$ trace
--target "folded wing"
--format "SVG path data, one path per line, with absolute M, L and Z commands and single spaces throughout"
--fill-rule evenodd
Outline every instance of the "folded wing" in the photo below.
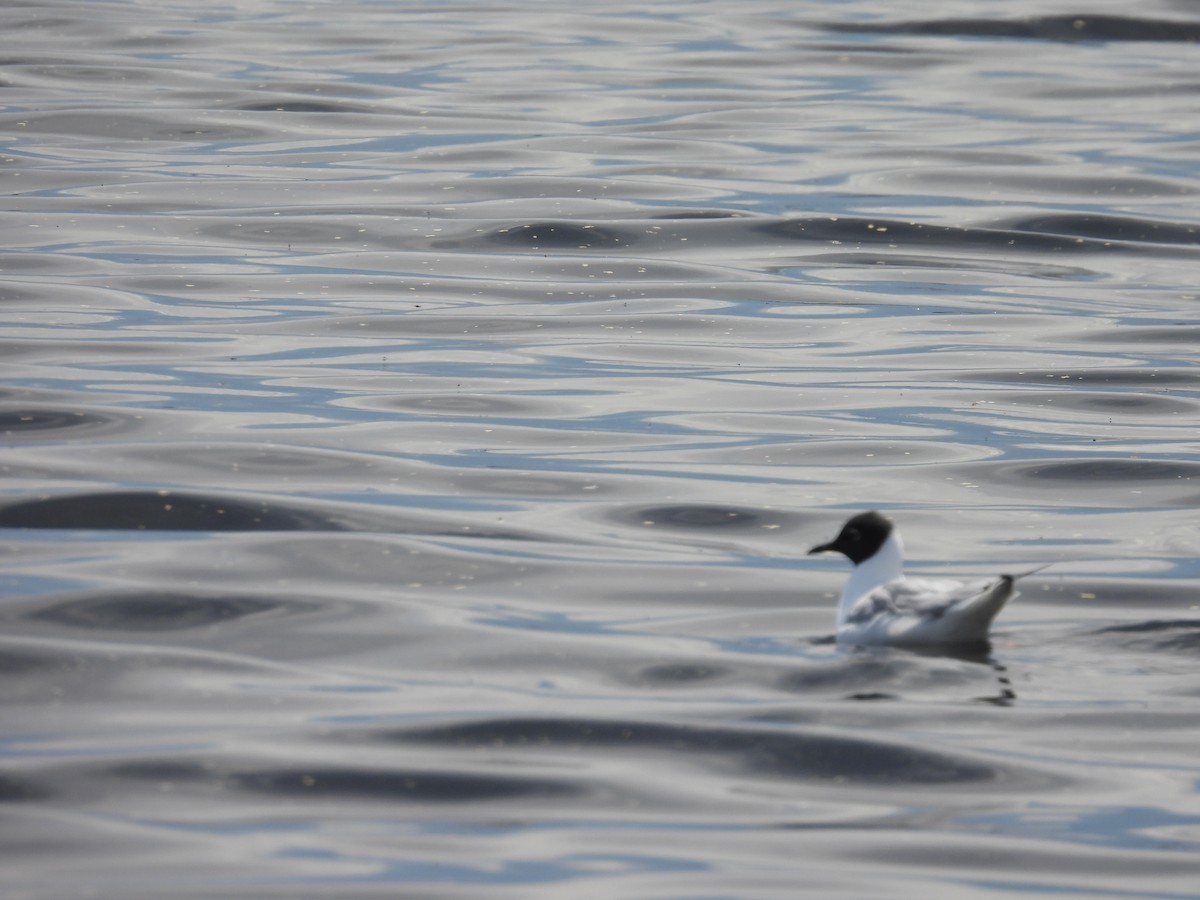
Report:
M 880 615 L 895 616 L 913 616 L 921 619 L 934 620 L 953 613 L 958 608 L 971 605 L 975 601 L 991 596 L 1003 579 L 984 579 L 967 582 L 949 580 L 899 579 L 875 588 L 857 601 L 847 617 L 847 623 L 865 623 Z

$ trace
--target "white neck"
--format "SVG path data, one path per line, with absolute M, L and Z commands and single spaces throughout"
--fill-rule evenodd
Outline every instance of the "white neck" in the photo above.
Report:
M 840 600 L 838 614 L 839 625 L 845 622 L 850 610 L 858 599 L 876 587 L 901 577 L 904 559 L 903 546 L 898 533 L 893 531 L 874 555 L 855 566 L 847 581 Z

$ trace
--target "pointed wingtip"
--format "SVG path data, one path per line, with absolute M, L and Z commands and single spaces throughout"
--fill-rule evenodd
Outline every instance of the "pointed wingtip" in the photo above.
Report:
M 1004 576 L 1002 577 L 1010 578 L 1014 581 L 1021 579 L 1034 574 L 1052 566 L 1055 562 L 1050 562 L 1035 567 L 1019 573 Z

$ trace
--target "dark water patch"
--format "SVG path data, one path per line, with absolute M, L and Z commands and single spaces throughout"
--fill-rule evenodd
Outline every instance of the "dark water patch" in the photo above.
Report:
M 65 252 L 50 254 L 31 252 L 0 251 L 0 270 L 10 276 L 23 275 L 51 275 L 59 277 L 73 274 L 77 275 L 93 272 L 95 268 L 95 261 L 79 256 L 74 256 Z M 28 302 L 32 299 L 28 293 L 20 292 L 13 296 L 8 293 L 8 287 L 0 288 L 0 302 L 7 302 L 13 300 Z M 62 186 L 74 186 L 75 181 L 64 178 L 60 181 Z
M 634 721 L 581 719 L 516 719 L 478 721 L 455 725 L 375 734 L 376 739 L 460 749 L 519 750 L 530 748 L 576 751 L 620 750 L 713 756 L 759 777 L 830 780 L 860 785 L 937 785 L 993 783 L 1008 779 L 1015 774 L 987 763 L 945 752 L 931 751 L 895 743 L 817 733 L 663 724 Z
M 20 360 L 53 365 L 66 358 L 74 360 L 77 366 L 94 360 L 119 358 L 134 366 L 138 357 L 156 362 L 170 356 L 176 362 L 180 356 L 179 345 L 149 341 L 141 342 L 111 340 L 97 341 L 89 346 L 86 341 L 78 338 L 71 340 L 12 343 L 0 341 L 0 352 L 7 363 Z
M 286 797 L 369 800 L 385 802 L 461 803 L 544 798 L 557 800 L 583 796 L 586 792 L 581 784 L 544 778 L 486 775 L 450 771 L 317 768 L 295 770 L 271 770 L 232 773 L 227 780 L 243 790 Z
M 104 769 L 104 774 L 117 778 L 216 788 L 235 788 L 251 792 L 291 798 L 301 797 L 326 799 L 337 798 L 386 802 L 403 801 L 455 803 L 537 797 L 558 798 L 578 796 L 584 793 L 582 786 L 559 780 L 420 769 L 408 770 L 316 766 L 299 769 L 282 767 L 269 769 L 241 770 L 193 760 L 149 759 L 117 763 Z
M 629 680 L 635 684 L 651 687 L 666 687 L 706 683 L 723 679 L 732 673 L 731 668 L 702 662 L 693 663 L 676 662 L 648 666 L 635 671 Z
M 31 779 L 0 773 L 0 803 L 14 803 L 25 802 L 48 799 L 53 793 L 45 786 Z
M 982 826 L 969 821 L 940 829 L 938 841 L 924 843 L 897 832 L 875 834 L 869 842 L 839 848 L 837 855 L 844 866 L 901 871 L 936 872 L 950 884 L 969 885 L 968 892 L 1001 897 L 1047 898 L 1078 897 L 1112 900 L 1190 900 L 1200 868 L 1193 853 L 1168 852 L 1169 841 L 1150 849 L 1079 846 L 1079 835 L 1046 840 L 1047 828 L 1014 827 L 1021 817 L 1011 815 L 1000 818 L 982 817 Z M 1070 812 L 1039 808 L 1028 817 L 1054 815 L 1071 820 Z M 1021 837 L 1009 838 L 1014 831 Z M 1121 809 L 1110 813 L 1119 816 Z
M 220 117 L 212 114 L 193 118 L 170 119 L 158 114 L 136 114 L 123 109 L 90 109 L 0 116 L 0 128 L 21 133 L 67 136 L 83 139 L 104 139 L 121 142 L 153 141 L 192 145 L 216 142 L 244 141 L 269 139 L 273 133 L 268 129 L 248 126 L 240 121 L 221 121 Z M 230 120 L 237 114 L 229 114 Z
M 56 603 L 27 613 L 25 618 L 78 628 L 129 631 L 170 631 L 210 626 L 286 607 L 293 612 L 313 608 L 313 604 L 276 600 L 253 596 L 225 596 L 162 591 L 158 592 L 92 595 Z
M 370 108 L 357 104 L 350 104 L 342 102 L 321 101 L 304 99 L 279 98 L 274 100 L 247 102 L 235 104 L 232 108 L 253 112 L 327 113 L 367 113 L 371 112 Z
M 0 677 L 13 677 L 40 674 L 67 670 L 75 667 L 75 663 L 68 657 L 58 652 L 46 650 L 6 646 L 0 646 Z
M 51 61 L 45 60 L 32 64 L 26 63 L 17 69 L 24 84 L 45 87 L 61 87 L 63 83 L 91 84 L 108 82 L 121 83 L 152 83 L 158 74 L 152 68 L 113 64 L 112 58 L 94 57 L 97 64 L 93 65 L 80 64 L 79 60 L 64 59 Z
M 1126 367 L 1117 368 L 1077 369 L 1079 368 L 980 371 L 964 373 L 956 377 L 955 381 L 975 381 L 1037 385 L 1053 385 L 1093 387 L 1134 387 L 1151 389 L 1172 386 L 1194 387 L 1200 385 L 1200 374 L 1178 368 L 1158 368 Z
M 150 780 L 165 782 L 189 782 L 211 780 L 217 767 L 211 763 L 177 759 L 146 759 L 116 763 L 104 768 L 106 773 L 119 778 Z
M 1190 481 L 1194 476 L 1200 485 L 1200 463 L 1178 460 L 1134 459 L 1086 459 L 1077 461 L 1049 461 L 1026 464 L 1001 464 L 1007 480 L 1037 482 L 1048 481 L 1092 484 L 1097 483 L 1121 484 L 1172 481 Z
M 1189 349 L 1193 349 L 1200 344 L 1200 327 L 1186 322 L 1178 322 L 1171 325 L 1155 326 L 1125 325 L 1109 330 L 1088 331 L 1082 336 L 1085 340 L 1097 342 L 1127 345 L 1135 345 L 1145 343 L 1154 345 L 1178 343 Z
M 1121 638 L 1122 649 L 1144 651 L 1164 650 L 1193 652 L 1200 649 L 1200 619 L 1179 619 L 1177 620 L 1155 620 L 1112 626 L 1097 630 L 1094 634 L 1104 636 L 1113 635 Z
M 468 513 L 453 519 L 392 509 L 317 501 L 303 506 L 298 500 L 277 501 L 273 499 L 253 500 L 171 491 L 140 492 L 130 491 L 67 495 L 12 502 L 0 506 L 0 528 L 39 529 L 188 532 L 375 532 L 493 539 L 554 541 L 556 537 L 492 524 L 491 516 L 481 525 L 479 516 Z
M 95 434 L 104 431 L 115 430 L 133 418 L 128 416 L 101 415 L 97 413 L 62 409 L 29 407 L 0 409 L 0 436 L 9 441 L 26 439 L 37 441 L 71 436 L 62 433 L 86 431 Z
M 674 210 L 668 213 L 653 214 L 648 217 L 652 220 L 717 220 L 750 218 L 747 213 L 737 211 L 713 209 L 702 209 L 688 210 Z
M 610 513 L 609 517 L 624 524 L 643 526 L 663 526 L 687 529 L 720 530 L 762 527 L 764 512 L 745 508 L 699 505 L 673 505 L 622 509 Z M 777 518 L 773 513 L 765 516 L 775 522 Z
M 429 245 L 438 250 L 478 250 L 494 254 L 497 246 L 545 253 L 559 251 L 569 254 L 580 251 L 612 251 L 636 248 L 640 251 L 676 255 L 694 249 L 703 252 L 707 247 L 761 246 L 760 224 L 771 219 L 719 210 L 692 210 L 682 209 L 645 217 L 606 221 L 602 224 L 566 220 L 502 226 L 479 234 L 465 231 L 461 236 L 438 238 Z M 611 264 L 606 266 L 607 282 L 648 274 L 644 266 L 614 269 Z M 579 276 L 596 279 L 598 272 L 592 267 L 580 271 Z
M 1181 224 L 1138 219 L 1110 214 L 1047 214 L 1009 219 L 997 224 L 1018 232 L 1066 236 L 1072 238 L 1106 242 L 1126 242 L 1193 246 L 1200 244 L 1200 225 Z
M 858 692 L 847 695 L 847 699 L 862 702 L 890 701 L 900 699 L 900 695 L 894 693 L 884 692 Z
M 856 700 L 895 699 L 904 696 L 928 699 L 937 696 L 959 699 L 993 699 L 1003 696 L 1010 699 L 997 675 L 1000 670 L 992 658 L 990 644 L 982 643 L 977 645 L 929 650 L 864 650 L 841 658 L 800 666 L 778 679 L 777 688 L 790 693 L 817 696 L 839 693 Z
M 1016 19 L 986 19 L 954 18 L 914 21 L 867 23 L 825 23 L 822 27 L 832 31 L 860 33 L 989 38 L 1012 38 L 1074 43 L 1079 42 L 1169 42 L 1194 43 L 1200 39 L 1200 24 L 1192 22 L 1112 15 L 1080 14 L 1064 15 L 1029 16 Z
M 954 467 L 956 474 L 944 473 L 948 477 L 990 492 L 1021 492 L 1012 496 L 1036 496 L 1043 502 L 1072 503 L 1077 509 L 1094 508 L 1129 508 L 1147 505 L 1188 508 L 1195 505 L 1200 484 L 1200 463 L 1188 460 L 1139 457 L 1132 454 L 1123 454 L 1117 457 L 1078 456 L 1074 458 L 1049 458 L 1014 461 L 986 461 Z M 1089 441 L 1086 436 L 1078 441 Z
M 864 686 L 883 684 L 894 684 L 902 680 L 917 667 L 916 662 L 897 654 L 864 654 L 841 660 L 829 661 L 795 670 L 779 679 L 779 686 L 782 690 L 799 693 L 812 693 L 828 691 L 831 687 L 838 690 L 858 689 Z
M 970 249 L 1009 253 L 1022 251 L 1059 254 L 1112 251 L 1104 242 L 1079 239 L 1062 235 L 1044 234 L 1022 229 L 1011 229 L 950 226 L 881 217 L 814 217 L 755 222 L 750 227 L 762 233 L 767 239 L 790 241 L 815 241 L 845 245 L 850 249 L 870 245 L 899 249 L 914 246 L 934 246 L 952 249 Z
M 1120 391 L 1090 392 L 1073 388 L 1069 390 L 1054 390 L 998 395 L 997 402 L 1021 406 L 1106 414 L 1113 416 L 1200 416 L 1200 402 L 1157 394 L 1137 393 Z
M 485 236 L 484 240 L 489 243 L 531 250 L 592 250 L 626 248 L 637 241 L 632 230 L 622 229 L 609 225 L 604 226 L 563 221 L 545 221 L 536 223 L 515 225 L 496 229 Z
M 310 531 L 343 530 L 343 526 L 331 518 L 310 510 L 267 501 L 255 502 L 166 491 L 147 493 L 127 491 L 72 495 L 15 502 L 0 506 L 0 527 L 21 528 L 223 532 L 228 531 Z

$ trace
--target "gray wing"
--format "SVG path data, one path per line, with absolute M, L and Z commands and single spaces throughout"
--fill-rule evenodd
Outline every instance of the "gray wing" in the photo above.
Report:
M 846 622 L 859 624 L 867 622 L 882 614 L 893 616 L 913 616 L 929 620 L 937 619 L 961 604 L 991 592 L 997 583 L 996 579 L 965 582 L 946 580 L 933 581 L 922 579 L 898 579 L 875 588 L 857 601 L 847 617 Z

